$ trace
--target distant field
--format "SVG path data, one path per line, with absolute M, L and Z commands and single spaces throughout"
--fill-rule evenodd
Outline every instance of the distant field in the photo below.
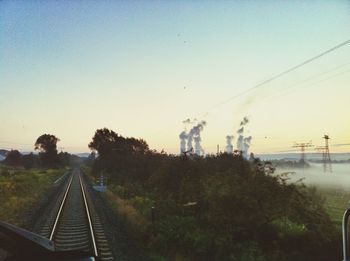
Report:
M 0 165 L 0 220 L 14 224 L 21 225 L 24 220 L 25 213 L 43 196 L 46 189 L 59 177 L 66 171 L 65 169 L 45 170 L 36 169 L 30 170 L 18 169 L 7 167 Z
M 327 211 L 335 225 L 340 229 L 341 229 L 342 219 L 343 214 L 347 207 L 350 200 L 350 191 L 346 191 L 341 189 L 337 190 L 338 189 L 321 189 L 319 190 L 325 198 L 326 199 L 325 206 Z
M 290 182 L 296 182 L 301 179 L 304 184 L 308 186 L 315 186 L 320 193 L 325 197 L 325 207 L 333 222 L 341 230 L 342 217 L 344 212 L 345 211 L 350 200 L 350 164 L 332 164 L 333 172 L 331 173 L 324 173 L 323 164 L 311 163 L 311 167 L 306 169 L 286 168 L 277 170 L 277 174 L 285 172 L 290 172 Z

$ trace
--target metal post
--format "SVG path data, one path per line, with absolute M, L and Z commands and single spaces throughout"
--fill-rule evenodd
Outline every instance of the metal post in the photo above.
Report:
M 342 227 L 342 233 L 343 251 L 343 261 L 349 261 L 349 257 L 348 240 L 348 222 L 350 214 L 350 206 L 348 206 L 348 208 L 345 212 L 343 216 Z

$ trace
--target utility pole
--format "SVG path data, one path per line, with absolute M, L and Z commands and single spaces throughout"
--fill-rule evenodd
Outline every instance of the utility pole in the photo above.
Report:
M 325 141 L 325 145 L 323 154 L 323 158 L 324 172 L 332 172 L 332 167 L 330 155 L 329 148 L 329 139 L 330 139 L 329 135 L 324 134 L 323 138 Z
M 296 148 L 300 148 L 301 154 L 301 160 L 299 160 L 303 163 L 307 162 L 305 160 L 305 148 L 310 147 L 312 147 L 313 146 L 311 140 L 310 142 L 296 143 L 296 141 L 292 147 Z

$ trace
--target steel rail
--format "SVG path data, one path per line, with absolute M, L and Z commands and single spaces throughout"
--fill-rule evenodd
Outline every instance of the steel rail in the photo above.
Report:
M 350 205 L 344 213 L 342 223 L 342 233 L 343 257 L 343 261 L 349 261 L 349 248 L 348 243 L 349 245 L 348 232 L 348 225 L 350 213 Z
M 96 245 L 95 236 L 93 230 L 92 222 L 91 220 L 89 208 L 86 198 L 85 194 L 85 190 L 83 184 L 80 173 L 79 172 L 79 177 L 81 189 L 84 201 L 85 207 L 86 212 L 89 224 L 91 239 L 92 237 L 92 242 L 94 250 L 94 253 L 97 258 L 98 255 L 97 247 Z
M 68 186 L 64 195 L 64 197 L 61 204 L 55 220 L 54 225 L 51 232 L 49 239 L 52 240 L 55 233 L 59 218 L 60 218 L 63 207 L 66 201 L 67 195 L 70 189 L 73 178 L 73 173 L 72 175 L 69 182 Z

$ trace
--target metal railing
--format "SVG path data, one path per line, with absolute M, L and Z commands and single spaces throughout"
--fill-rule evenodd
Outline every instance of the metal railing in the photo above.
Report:
M 348 231 L 348 225 L 350 213 L 350 205 L 348 205 L 348 207 L 346 211 L 344 213 L 342 223 L 342 234 L 343 252 L 343 261 L 349 261 L 349 249 L 348 242 L 349 244 Z

